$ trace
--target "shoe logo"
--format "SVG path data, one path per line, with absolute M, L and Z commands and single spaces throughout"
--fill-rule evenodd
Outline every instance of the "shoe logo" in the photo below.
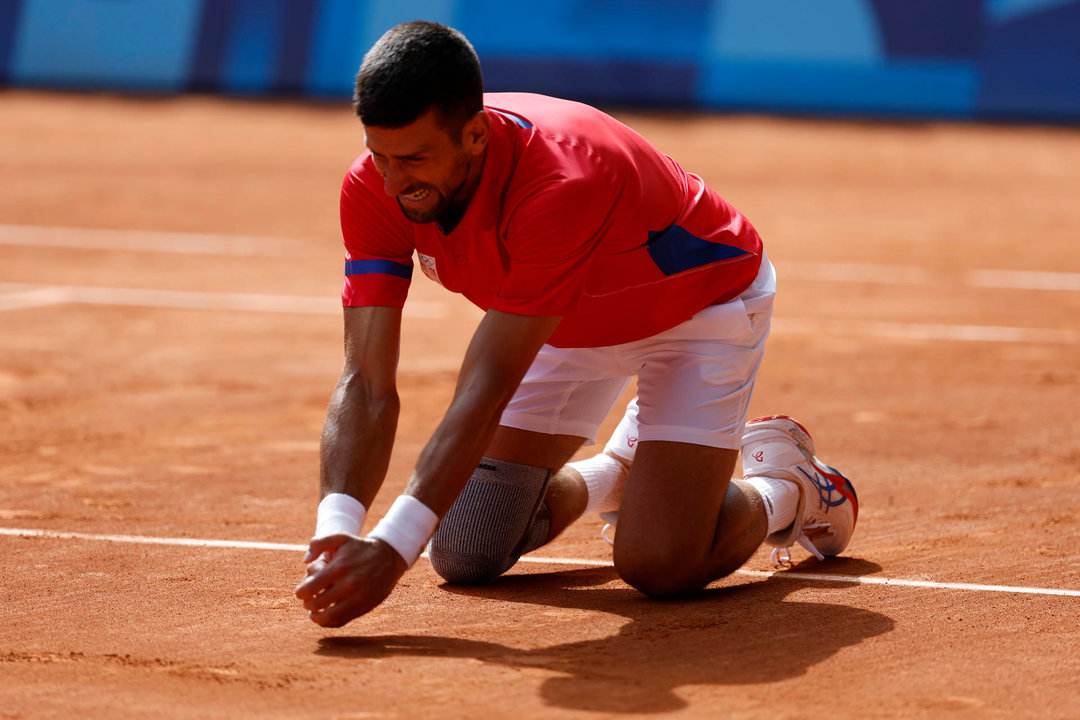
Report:
M 832 481 L 816 472 L 812 474 L 808 473 L 801 465 L 798 469 L 810 482 L 817 490 L 819 494 L 819 509 L 824 513 L 828 513 L 829 509 L 843 504 L 848 500 L 843 495 L 839 493 Z
M 764 458 L 764 452 L 759 450 L 752 455 L 755 461 L 759 462 L 763 462 Z
M 637 436 L 627 435 L 626 438 L 628 447 L 633 448 L 638 440 Z

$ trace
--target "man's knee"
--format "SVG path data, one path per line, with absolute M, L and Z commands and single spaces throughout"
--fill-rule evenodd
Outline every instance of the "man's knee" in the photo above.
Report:
M 616 571 L 624 581 L 647 596 L 657 599 L 676 599 L 691 595 L 701 590 L 711 579 L 706 564 L 693 549 L 658 543 L 643 545 L 620 543 L 617 536 L 613 557 Z
M 676 598 L 690 595 L 702 589 L 711 581 L 729 574 L 741 567 L 757 545 L 748 542 L 745 529 L 739 523 L 721 523 L 710 536 L 711 541 L 683 533 L 660 534 L 653 528 L 638 532 L 623 532 L 622 522 L 617 530 L 613 556 L 616 569 L 623 580 L 643 593 L 655 598 Z
M 429 558 L 435 571 L 448 582 L 456 584 L 485 584 L 493 581 L 510 568 L 529 546 L 546 540 L 549 519 L 540 507 L 550 473 L 547 469 L 484 458 L 462 492 L 440 524 L 429 545 Z
M 463 553 L 457 543 L 444 539 L 437 539 L 433 537 L 428 548 L 430 562 L 438 575 L 451 584 L 472 585 L 488 584 L 498 578 L 504 571 L 505 559 L 500 557 L 498 552 Z

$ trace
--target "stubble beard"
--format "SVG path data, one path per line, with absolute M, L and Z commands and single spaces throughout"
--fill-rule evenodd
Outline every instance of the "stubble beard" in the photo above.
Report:
M 438 197 L 438 201 L 432 208 L 425 210 L 409 207 L 404 204 L 398 198 L 398 205 L 405 217 L 410 221 L 414 223 L 423 224 L 432 222 L 438 219 L 448 204 L 446 198 L 436 188 L 429 186 L 423 187 Z M 414 192 L 420 188 L 413 188 L 410 192 Z
M 424 188 L 437 197 L 437 202 L 431 207 L 427 209 L 421 209 L 405 206 L 399 197 L 397 200 L 399 207 L 406 218 L 413 223 L 422 224 L 443 220 L 452 217 L 460 218 L 468 201 L 458 197 L 467 181 L 469 176 L 470 165 L 469 159 L 460 157 L 447 184 L 451 189 L 449 195 L 445 194 L 439 189 L 431 185 L 425 185 L 409 188 L 404 194 L 410 194 Z

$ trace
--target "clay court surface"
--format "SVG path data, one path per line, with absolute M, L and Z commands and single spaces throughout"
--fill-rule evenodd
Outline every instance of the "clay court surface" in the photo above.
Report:
M 584 520 L 490 588 L 444 586 L 422 558 L 381 609 L 336 631 L 312 625 L 291 592 L 302 576 L 301 551 L 314 527 L 318 442 L 325 405 L 341 364 L 340 252 L 336 203 L 341 176 L 364 140 L 346 105 L 314 106 L 201 98 L 137 99 L 8 91 L 0 94 L 0 451 L 0 718 L 415 718 L 419 717 L 1080 718 L 1080 131 L 1068 129 L 618 113 L 623 119 L 720 190 L 759 227 L 782 280 L 775 325 L 751 412 L 794 414 L 815 433 L 820 456 L 852 477 L 862 502 L 858 529 L 845 557 L 818 563 L 796 547 L 795 565 L 774 574 L 766 551 L 691 601 L 649 602 L 617 579 L 597 520 Z M 408 306 L 399 376 L 403 408 L 394 460 L 368 526 L 385 512 L 450 399 L 459 360 L 480 313 L 417 273 Z

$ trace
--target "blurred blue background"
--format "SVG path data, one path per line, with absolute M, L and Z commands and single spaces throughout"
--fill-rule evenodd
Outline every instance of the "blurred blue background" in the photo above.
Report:
M 0 0 L 0 83 L 11 86 L 170 92 L 186 91 L 349 98 L 353 74 L 366 50 L 386 29 L 400 21 L 421 18 L 447 23 L 465 32 L 481 55 L 488 90 L 530 90 L 602 104 L 869 116 L 1018 119 L 1073 122 L 1080 118 L 1080 0 L 550 0 L 531 4 L 488 0 Z

